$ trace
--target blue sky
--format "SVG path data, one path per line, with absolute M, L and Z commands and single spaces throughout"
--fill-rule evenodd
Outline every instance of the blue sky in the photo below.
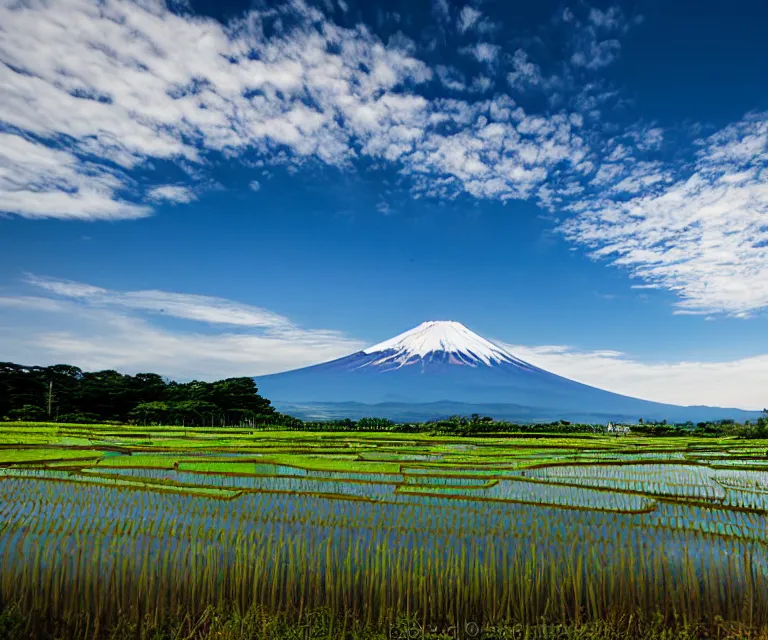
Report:
M 540 366 L 615 391 L 664 401 L 762 408 L 768 402 L 762 381 L 768 378 L 768 177 L 767 7 L 761 2 L 425 2 L 356 3 L 351 0 L 277 3 L 54 0 L 0 4 L 0 358 L 32 364 L 70 362 L 89 369 L 150 370 L 181 378 L 260 374 L 325 360 L 380 341 L 429 319 L 455 319 Z

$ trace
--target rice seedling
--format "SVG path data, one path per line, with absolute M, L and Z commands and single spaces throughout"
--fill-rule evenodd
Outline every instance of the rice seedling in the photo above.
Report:
M 715 502 L 720 501 L 725 497 L 725 492 L 712 478 L 714 472 L 706 466 L 670 464 L 616 464 L 570 465 L 543 467 L 522 471 L 521 475 L 533 479 L 549 482 L 605 489 L 610 489 L 614 491 L 643 493 L 658 496 L 685 498 Z

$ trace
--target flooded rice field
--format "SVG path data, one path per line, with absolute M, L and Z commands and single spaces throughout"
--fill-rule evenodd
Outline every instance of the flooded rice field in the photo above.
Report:
M 229 603 L 244 610 L 256 605 L 270 611 L 297 612 L 316 606 L 363 616 L 374 623 L 404 612 L 441 625 L 469 618 L 487 623 L 598 618 L 612 611 L 657 611 L 689 617 L 768 622 L 768 472 L 716 443 L 704 449 L 677 442 L 678 450 L 641 450 L 648 443 L 602 439 L 553 438 L 550 450 L 542 440 L 469 442 L 351 435 L 335 438 L 273 433 L 243 436 L 238 443 L 204 434 L 213 443 L 209 450 L 180 447 L 178 442 L 115 448 L 100 455 L 94 443 L 86 457 L 55 441 L 33 447 L 6 442 L 0 450 L 0 598 L 44 599 L 53 612 L 77 606 L 102 611 L 150 605 L 158 616 L 179 606 Z

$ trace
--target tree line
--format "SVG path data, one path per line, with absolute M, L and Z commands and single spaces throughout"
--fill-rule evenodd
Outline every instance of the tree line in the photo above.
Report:
M 122 374 L 113 370 L 86 372 L 74 366 L 61 364 L 46 367 L 28 366 L 5 362 L 0 364 L 0 420 L 51 421 L 66 423 L 92 423 L 107 422 L 150 425 L 217 426 L 244 425 L 313 431 L 373 431 L 420 432 L 440 435 L 481 436 L 491 434 L 554 434 L 601 433 L 604 425 L 571 422 L 563 420 L 544 423 L 521 424 L 479 415 L 455 416 L 426 422 L 398 423 L 378 417 L 316 421 L 305 421 L 277 412 L 268 400 L 260 395 L 253 378 L 237 377 L 211 382 L 197 381 L 179 383 L 154 373 Z M 754 422 L 737 423 L 733 420 L 677 424 L 639 419 L 630 429 L 631 433 L 656 437 L 694 436 L 768 438 L 768 410 L 763 415 Z
M 754 421 L 746 420 L 743 424 L 731 419 L 694 423 L 690 422 L 679 424 L 667 424 L 666 421 L 633 425 L 630 429 L 632 433 L 660 437 L 670 437 L 692 435 L 704 437 L 722 437 L 729 436 L 753 439 L 768 439 L 768 409 L 764 409 L 763 414 Z
M 464 437 L 515 434 L 537 434 L 560 435 L 596 433 L 603 433 L 607 430 L 603 424 L 572 422 L 564 420 L 532 423 L 517 423 L 474 414 L 468 417 L 456 415 L 442 419 L 424 422 L 398 423 L 386 419 L 368 417 L 355 421 L 348 418 L 309 422 L 293 419 L 293 423 L 285 425 L 287 429 L 336 432 L 343 431 L 388 431 L 404 433 L 427 433 L 433 435 L 451 435 Z M 703 422 L 669 423 L 665 420 L 659 421 L 638 419 L 637 423 L 629 425 L 629 433 L 651 437 L 680 437 L 691 436 L 714 437 L 734 436 L 744 438 L 768 438 L 768 410 L 764 410 L 763 415 L 753 422 L 738 423 L 731 419 Z
M 427 433 L 435 435 L 479 436 L 491 434 L 516 433 L 556 433 L 560 434 L 583 433 L 594 433 L 601 429 L 601 425 L 573 423 L 564 420 L 545 423 L 519 423 L 497 420 L 491 417 L 474 414 L 468 417 L 456 415 L 433 421 L 396 423 L 388 419 L 372 417 L 365 417 L 356 421 L 349 418 L 307 422 L 303 421 L 288 428 L 317 431 L 390 431 L 404 433 Z
M 215 426 L 249 424 L 280 424 L 291 419 L 276 412 L 270 401 L 260 396 L 253 379 L 245 377 L 230 378 L 213 382 L 195 381 L 181 383 L 167 379 L 155 373 L 122 374 L 113 370 L 87 372 L 70 365 L 55 365 L 46 367 L 28 366 L 5 362 L 0 364 L 0 418 L 8 420 L 51 421 L 66 423 L 93 423 L 104 422 L 198 426 Z

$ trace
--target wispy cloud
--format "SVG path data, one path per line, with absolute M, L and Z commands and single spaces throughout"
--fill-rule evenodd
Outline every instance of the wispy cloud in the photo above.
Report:
M 26 136 L 0 132 L 0 212 L 16 213 L 29 218 L 53 218 L 86 220 L 139 218 L 150 215 L 150 207 L 134 204 L 124 199 L 121 193 L 131 185 L 129 179 L 119 170 L 107 167 L 85 154 L 78 156 L 65 150 L 52 147 Z M 7 73 L 0 69 L 0 78 Z M 5 114 L 0 110 L 0 122 Z M 0 96 L 0 106 L 4 102 Z
M 163 185 L 152 188 L 148 193 L 148 197 L 152 200 L 161 202 L 165 201 L 173 203 L 189 203 L 195 199 L 195 193 L 190 189 L 180 185 Z
M 542 368 L 577 381 L 614 392 L 655 401 L 681 405 L 698 405 L 761 410 L 766 404 L 765 386 L 762 382 L 768 375 L 768 354 L 726 362 L 700 362 L 692 361 L 657 363 L 646 363 L 614 350 L 584 351 L 565 346 L 529 346 L 505 344 L 503 346 L 520 358 Z
M 310 161 L 345 167 L 362 155 L 395 163 L 412 178 L 417 193 L 427 194 L 424 183 L 440 184 L 439 193 L 452 196 L 463 190 L 478 197 L 530 197 L 531 183 L 545 178 L 556 154 L 561 160 L 579 152 L 582 142 L 561 114 L 530 115 L 502 94 L 490 102 L 425 98 L 421 88 L 436 75 L 448 90 L 461 90 L 465 84 L 459 73 L 447 66 L 433 70 L 416 56 L 416 45 L 401 34 L 384 44 L 368 27 L 342 28 L 301 0 L 246 14 L 242 20 L 225 26 L 214 20 L 177 14 L 162 5 L 109 0 L 100 8 L 89 0 L 54 0 L 50 3 L 7 5 L 0 10 L 4 30 L 0 36 L 0 73 L 6 89 L 0 98 L 1 114 L 13 143 L 7 162 L 17 174 L 2 209 L 19 215 L 97 218 L 137 217 L 151 212 L 147 204 L 131 204 L 131 200 L 184 202 L 194 197 L 194 186 L 156 185 L 144 193 L 127 177 L 132 168 L 158 162 L 202 163 L 207 153 L 222 152 L 230 158 L 254 150 L 274 162 L 298 165 Z M 481 41 L 466 48 L 468 54 L 487 66 L 498 61 L 500 46 Z M 482 93 L 492 87 L 492 78 L 480 75 L 472 80 L 471 90 Z M 44 202 L 41 185 L 56 194 L 57 206 Z M 67 152 L 53 150 L 56 139 L 70 139 Z M 471 148 L 460 148 L 482 128 L 483 137 Z M 36 161 L 24 144 L 49 157 Z M 451 13 L 447 3 L 435 2 L 437 12 Z M 468 25 L 474 13 L 462 12 Z
M 573 241 L 589 247 L 594 258 L 610 260 L 611 264 L 624 267 L 647 285 L 660 287 L 676 292 L 679 297 L 678 312 L 707 314 L 719 312 L 743 317 L 768 305 L 768 118 L 767 114 L 753 114 L 707 138 L 696 141 L 699 150 L 690 166 L 674 166 L 638 161 L 635 152 L 615 163 L 605 162 L 592 180 L 600 190 L 567 206 L 577 215 L 563 225 L 564 234 Z
M 448 0 L 431 0 L 432 11 L 434 15 L 440 19 L 445 20 L 449 19 L 451 11 L 450 6 Z
M 617 57 L 621 47 L 619 41 L 615 39 L 610 39 L 599 41 L 591 39 L 584 44 L 580 50 L 573 53 L 571 59 L 572 63 L 577 66 L 589 69 L 598 69 L 606 66 L 612 63 Z
M 507 75 L 507 79 L 511 87 L 516 88 L 524 88 L 531 85 L 536 86 L 543 84 L 543 78 L 539 66 L 530 61 L 526 52 L 522 49 L 517 49 L 512 57 L 512 70 Z
M 457 91 L 461 92 L 466 90 L 466 81 L 462 74 L 458 69 L 444 65 L 437 65 L 435 70 L 442 85 L 446 88 L 452 91 Z
M 75 299 L 94 307 L 142 311 L 213 324 L 268 328 L 274 330 L 292 330 L 292 325 L 287 318 L 254 306 L 235 303 L 228 300 L 215 297 L 150 290 L 123 292 L 112 291 L 79 282 L 29 275 L 25 281 L 34 286 L 64 298 Z
M 490 64 L 495 62 L 497 59 L 502 48 L 498 45 L 486 42 L 479 42 L 477 43 L 460 49 L 460 52 L 475 58 L 478 62 Z
M 457 21 L 457 27 L 460 33 L 464 33 L 476 25 L 483 13 L 469 5 L 467 5 L 462 8 Z
M 589 8 L 586 17 L 580 20 L 572 10 L 566 9 L 561 18 L 562 22 L 568 24 L 572 31 L 571 45 L 573 50 L 570 60 L 573 65 L 594 71 L 609 65 L 619 56 L 621 44 L 617 36 L 626 32 L 634 25 L 642 21 L 641 15 L 631 19 L 626 16 L 620 7 L 614 5 L 603 11 L 596 8 Z
M 294 164 L 312 158 L 334 165 L 345 164 L 359 152 L 377 154 L 369 144 L 392 131 L 399 136 L 424 122 L 426 101 L 401 91 L 431 78 L 432 71 L 409 53 L 408 39 L 393 39 L 387 47 L 364 26 L 344 30 L 300 1 L 246 14 L 243 19 L 225 26 L 214 20 L 175 14 L 160 3 L 140 3 L 118 0 L 97 4 L 87 0 L 56 0 L 45 4 L 7 4 L 0 8 L 0 80 L 3 84 L 0 113 L 6 129 L 2 141 L 0 210 L 27 216 L 99 218 L 135 217 L 148 214 L 148 208 L 128 202 L 163 194 L 157 188 L 143 195 L 127 176 L 127 171 L 150 161 L 199 162 L 207 152 L 225 152 L 231 156 L 255 149 L 265 156 L 287 150 Z M 70 140 L 66 151 L 54 149 L 59 139 Z M 280 17 L 291 18 L 293 27 L 281 27 Z M 264 36 L 267 23 L 275 35 Z
M 153 371 L 174 377 L 210 379 L 235 375 L 260 375 L 321 362 L 359 350 L 364 344 L 335 331 L 301 328 L 283 316 L 261 308 L 214 297 L 158 291 L 117 292 L 82 283 L 29 276 L 28 282 L 55 297 L 33 296 L 0 297 L 3 319 L 0 323 L 0 347 L 6 359 L 24 363 L 73 363 L 86 369 L 115 368 L 128 372 Z M 162 327 L 152 320 L 160 315 L 199 322 L 220 331 L 195 331 Z

